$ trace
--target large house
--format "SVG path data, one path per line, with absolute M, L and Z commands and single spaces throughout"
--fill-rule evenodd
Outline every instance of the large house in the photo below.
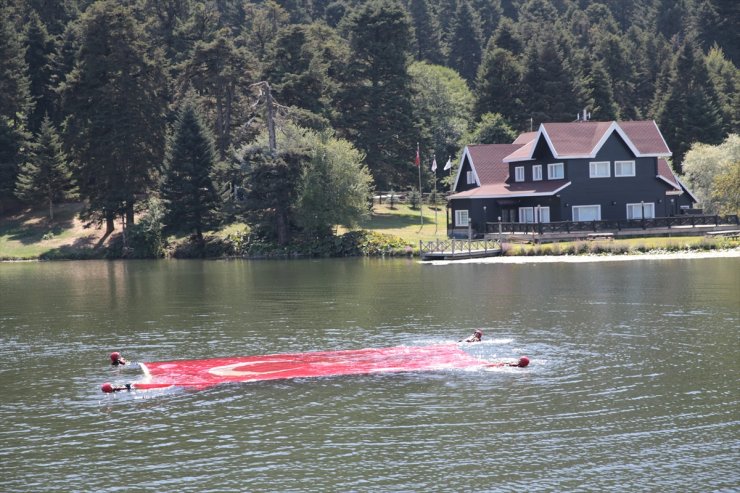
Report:
M 469 224 L 476 233 L 484 232 L 486 222 L 543 222 L 635 219 L 672 216 L 692 207 L 696 200 L 677 178 L 666 161 L 671 153 L 654 121 L 597 122 L 593 121 L 577 121 L 568 123 L 543 123 L 537 131 L 522 134 L 511 144 L 469 145 L 465 147 L 449 201 L 453 233 L 467 231 Z

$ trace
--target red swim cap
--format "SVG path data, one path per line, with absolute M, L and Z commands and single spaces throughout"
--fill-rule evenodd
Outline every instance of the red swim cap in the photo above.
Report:
M 120 360 L 121 356 L 119 352 L 113 352 L 110 354 L 110 358 L 112 362 L 116 362 Z
M 524 356 L 523 356 L 519 359 L 518 366 L 521 367 L 525 367 L 529 365 L 530 361 L 528 357 Z
M 110 393 L 114 392 L 113 386 L 109 383 L 104 383 L 101 387 L 102 392 L 106 393 Z

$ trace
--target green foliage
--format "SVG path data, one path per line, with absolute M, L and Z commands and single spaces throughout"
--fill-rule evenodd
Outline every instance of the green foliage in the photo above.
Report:
M 56 115 L 56 104 L 57 98 L 52 85 L 55 77 L 54 61 L 55 45 L 36 12 L 32 11 L 30 15 L 26 32 L 26 52 L 25 59 L 28 66 L 30 95 L 34 103 L 28 119 L 28 128 L 30 132 L 36 133 L 40 131 L 43 119 L 47 115 Z
M 512 142 L 516 139 L 517 135 L 501 114 L 495 113 L 487 113 L 481 116 L 480 120 L 466 137 L 465 141 L 471 144 L 503 144 Z
M 164 221 L 165 210 L 161 201 L 153 198 L 148 200 L 145 206 L 145 212 L 137 223 L 126 230 L 128 251 L 126 257 L 130 258 L 160 258 L 164 256 L 166 243 L 162 233 L 164 226 L 163 219 Z
M 694 144 L 686 155 L 683 168 L 683 178 L 691 191 L 696 196 L 705 212 L 711 214 L 736 214 L 740 212 L 740 144 L 740 134 L 731 134 L 722 144 L 714 146 L 703 144 Z
M 443 64 L 443 59 L 441 33 L 439 25 L 428 0 L 410 0 L 408 9 L 413 23 L 414 39 L 414 58 L 418 61 L 425 61 L 432 64 Z
M 718 144 L 724 136 L 724 123 L 717 94 L 709 76 L 703 57 L 697 48 L 694 40 L 688 39 L 683 44 L 674 64 L 669 84 L 657 114 L 657 120 L 663 135 L 673 153 L 673 163 L 680 174 L 684 156 L 693 142 L 701 142 L 709 144 Z
M 449 46 L 448 65 L 454 69 L 466 80 L 472 84 L 475 78 L 482 55 L 482 36 L 480 24 L 480 18 L 471 6 L 469 0 L 459 0 L 452 26 Z
M 91 5 L 80 18 L 80 47 L 76 54 L 75 67 L 67 77 L 62 89 L 66 116 L 64 130 L 70 153 L 76 164 L 76 176 L 82 197 L 88 201 L 89 212 L 93 217 L 105 218 L 111 231 L 115 215 L 125 213 L 129 224 L 133 224 L 133 213 L 137 195 L 146 192 L 156 183 L 157 169 L 163 160 L 165 127 L 164 122 L 165 102 L 162 70 L 147 55 L 142 32 L 131 11 L 113 0 L 102 0 Z
M 73 183 L 72 173 L 58 135 L 48 116 L 43 119 L 37 139 L 27 156 L 29 160 L 22 165 L 16 181 L 16 194 L 21 200 L 34 205 L 41 203 L 47 204 L 50 219 L 54 220 L 54 204 L 66 199 L 74 197 L 76 190 Z
M 211 178 L 216 156 L 212 137 L 201 120 L 191 102 L 186 101 L 179 113 L 172 137 L 169 142 L 165 165 L 165 176 L 160 190 L 166 211 L 164 221 L 169 231 L 189 231 L 194 233 L 198 239 L 202 239 L 203 230 L 214 223 L 219 202 L 219 198 Z
M 304 134 L 305 146 L 311 151 L 311 158 L 304 169 L 299 189 L 296 212 L 296 221 L 303 234 L 309 237 L 331 235 L 332 229 L 336 224 L 351 228 L 368 215 L 367 198 L 371 194 L 372 178 L 363 161 L 363 156 L 348 141 L 336 139 L 328 130 L 320 134 L 309 131 Z
M 492 39 L 483 56 L 483 60 L 478 70 L 476 82 L 476 97 L 475 112 L 478 117 L 486 113 L 495 112 L 501 114 L 510 121 L 516 121 L 522 118 L 520 114 L 522 109 L 521 92 L 522 67 L 516 56 L 511 52 L 497 46 Z
M 415 170 L 412 163 L 417 133 L 414 126 L 410 96 L 410 78 L 406 69 L 410 53 L 410 20 L 398 0 L 373 0 L 364 4 L 351 14 L 348 20 L 349 40 L 351 53 L 350 62 L 346 69 L 346 82 L 340 95 L 338 107 L 341 115 L 339 122 L 343 135 L 365 154 L 368 167 L 379 189 L 388 189 L 393 184 L 404 184 L 412 181 Z
M 431 149 L 426 154 L 430 159 L 432 155 L 447 156 L 456 154 L 465 143 L 464 139 L 473 105 L 473 96 L 465 81 L 453 69 L 421 62 L 415 62 L 410 65 L 408 70 L 411 80 L 412 103 L 415 120 L 419 122 L 421 135 L 420 141 L 422 149 Z M 429 166 L 425 159 L 424 172 L 428 174 Z

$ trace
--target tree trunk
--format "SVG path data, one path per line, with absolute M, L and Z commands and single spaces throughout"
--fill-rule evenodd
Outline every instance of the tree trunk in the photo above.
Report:
M 131 201 L 127 201 L 125 211 L 126 217 L 126 221 L 125 223 L 127 228 L 133 225 L 134 225 L 134 202 L 132 199 Z
M 114 219 L 114 215 L 111 211 L 106 211 L 105 215 L 106 223 L 106 230 L 105 235 L 106 237 L 111 234 L 115 230 Z

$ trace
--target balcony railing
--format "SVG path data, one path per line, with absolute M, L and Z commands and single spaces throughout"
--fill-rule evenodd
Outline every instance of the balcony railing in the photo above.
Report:
M 489 234 L 500 233 L 528 233 L 533 234 L 619 231 L 633 229 L 647 229 L 683 227 L 732 225 L 740 225 L 739 215 L 685 215 L 679 216 L 638 219 L 582 221 L 566 221 L 542 223 L 486 222 L 485 232 Z

